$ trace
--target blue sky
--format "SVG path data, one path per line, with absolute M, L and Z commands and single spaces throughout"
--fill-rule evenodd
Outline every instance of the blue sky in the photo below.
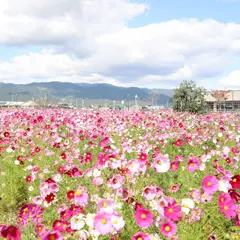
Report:
M 240 0 L 201 0 L 196 1 L 184 0 L 94 0 L 64 0 L 60 2 L 56 0 L 35 2 L 28 0 L 19 0 L 17 5 L 15 0 L 3 0 L 0 12 L 0 81 L 8 82 L 21 83 L 36 81 L 59 81 L 99 83 L 103 82 L 123 86 L 161 87 L 174 88 L 183 80 L 192 80 L 208 88 L 240 88 Z
M 196 18 L 202 20 L 211 18 L 221 22 L 229 22 L 240 23 L 240 0 L 178 0 L 154 0 L 144 1 L 139 1 L 148 3 L 150 7 L 148 11 L 143 16 L 139 16 L 131 22 L 129 24 L 130 27 L 136 27 L 145 25 L 151 23 L 155 23 L 163 21 L 167 21 L 173 19 L 192 18 Z

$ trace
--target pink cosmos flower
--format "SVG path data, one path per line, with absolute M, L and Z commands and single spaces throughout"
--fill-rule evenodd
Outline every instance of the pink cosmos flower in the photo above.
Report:
M 160 227 L 161 233 L 168 238 L 169 238 L 173 237 L 176 233 L 177 229 L 177 227 L 173 222 L 169 221 L 165 223 L 163 223 Z
M 236 214 L 237 207 L 232 200 L 228 200 L 223 203 L 225 204 L 220 205 L 220 213 L 223 213 L 227 219 L 228 217 L 229 221 L 230 219 L 236 217 L 237 213 Z
M 170 168 L 170 162 L 169 157 L 166 153 L 165 155 L 158 153 L 156 157 L 154 159 L 154 165 L 153 163 L 154 168 L 157 173 L 162 172 L 167 172 Z
M 111 214 L 114 212 L 114 201 L 110 199 L 101 199 L 98 203 L 98 212 L 102 212 L 101 213 L 103 212 Z
M 177 141 L 173 142 L 173 145 L 180 147 L 183 145 L 183 140 L 179 139 Z
M 16 240 L 21 240 L 21 232 L 17 227 L 12 225 L 7 227 L 8 226 L 2 226 L 2 228 L 0 224 L 0 236 L 4 237 L 3 238 L 3 239 Z
M 109 160 L 109 156 L 106 154 L 102 155 L 104 154 L 99 154 L 98 157 L 97 161 L 100 166 L 104 166 Z
M 142 195 L 145 199 L 149 201 L 149 200 L 153 200 L 156 196 L 157 194 L 156 187 L 146 187 L 143 191 Z
M 168 206 L 164 207 L 164 216 L 170 220 L 177 221 L 179 221 L 182 217 L 181 207 L 180 205 L 176 205 L 176 203 L 172 203 L 174 204 L 168 204 Z
M 142 162 L 146 162 L 148 159 L 148 155 L 145 153 L 141 153 L 140 155 L 139 153 L 138 159 Z
M 114 230 L 114 228 L 111 221 L 111 215 L 107 213 L 99 213 L 95 216 L 94 221 L 94 228 L 102 235 L 106 235 L 110 233 Z
M 201 200 L 200 198 L 201 202 L 210 202 L 212 200 L 213 196 L 213 194 L 204 192 L 204 193 L 201 194 Z
M 121 175 L 117 174 L 113 176 L 109 181 L 108 186 L 112 187 L 113 189 L 117 189 L 123 186 L 124 182 L 124 179 Z
M 188 161 L 188 168 L 189 172 L 193 172 L 199 169 L 200 167 L 200 162 L 195 158 L 191 159 Z
M 149 234 L 140 232 L 138 233 L 131 237 L 133 238 L 130 240 L 151 240 Z
M 137 209 L 135 215 L 135 219 L 138 226 L 142 228 L 146 228 L 151 226 L 153 222 L 153 214 L 148 210 L 142 207 L 141 207 Z
M 167 190 L 172 193 L 173 192 L 177 192 L 179 189 L 179 185 L 176 184 L 174 185 L 170 188 Z
M 87 206 L 88 204 L 88 196 L 87 189 L 84 187 L 80 187 L 82 186 L 78 187 L 76 191 L 75 192 L 75 202 L 82 206 Z
M 219 195 L 218 200 L 218 205 L 220 206 L 224 205 L 225 202 L 230 201 L 232 200 L 230 195 L 226 193 L 223 193 Z
M 93 179 L 92 184 L 95 186 L 99 186 L 103 184 L 103 178 L 99 177 L 97 177 Z
M 204 191 L 204 192 L 212 194 L 213 193 L 217 192 L 218 190 L 218 186 L 219 184 L 217 178 L 214 176 L 207 176 L 203 179 L 202 183 L 202 187 Z
M 59 232 L 55 231 L 53 232 L 48 232 L 43 235 L 40 239 L 43 240 L 63 240 L 63 238 L 60 234 Z
M 179 168 L 179 162 L 177 161 L 173 161 L 170 166 L 171 171 L 177 171 Z

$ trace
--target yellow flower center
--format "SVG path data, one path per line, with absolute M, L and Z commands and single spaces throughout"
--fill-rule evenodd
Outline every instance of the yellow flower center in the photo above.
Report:
M 138 237 L 137 240 L 143 240 L 142 237 Z
M 103 206 L 105 209 L 108 205 L 105 201 L 102 206 Z
M 228 206 L 224 206 L 224 210 L 227 211 L 229 209 Z
M 211 182 L 207 182 L 207 185 L 208 187 L 212 185 Z
M 83 190 L 82 189 L 78 189 L 75 194 L 75 196 L 81 196 L 83 192 Z
M 171 230 L 169 226 L 166 226 L 165 229 L 166 232 L 169 232 Z
M 171 208 L 169 208 L 168 211 L 169 213 L 173 213 L 173 209 Z
M 107 222 L 108 221 L 104 218 L 101 220 L 102 224 L 106 224 Z
M 184 205 L 183 203 L 183 207 L 188 208 L 188 204 L 185 203 Z
M 141 214 L 141 218 L 144 219 L 146 219 L 146 214 Z
M 235 178 L 234 177 L 233 182 L 237 182 L 237 179 Z
M 62 225 L 61 224 L 59 221 L 57 224 L 58 227 Z

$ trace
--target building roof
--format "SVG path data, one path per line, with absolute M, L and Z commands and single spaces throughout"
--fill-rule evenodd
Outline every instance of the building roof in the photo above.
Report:
M 240 90 L 231 90 L 231 92 L 226 96 L 228 97 L 226 101 L 240 101 Z M 212 93 L 208 93 L 205 97 L 205 100 L 208 102 L 214 102 L 218 101 L 210 94 Z

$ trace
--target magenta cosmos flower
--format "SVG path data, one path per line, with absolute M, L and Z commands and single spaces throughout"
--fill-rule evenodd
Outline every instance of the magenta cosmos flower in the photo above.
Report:
M 164 207 L 164 216 L 170 220 L 177 221 L 181 220 L 182 217 L 181 206 L 175 204 L 177 203 L 172 203 L 174 204 L 168 204 L 168 206 Z
M 204 191 L 204 192 L 212 194 L 210 193 L 214 193 L 218 191 L 218 186 L 219 184 L 217 178 L 214 176 L 207 176 L 203 179 L 202 183 L 202 187 Z
M 188 168 L 189 172 L 193 172 L 199 169 L 200 167 L 200 162 L 195 158 L 191 159 L 188 161 Z
M 114 230 L 111 219 L 111 215 L 107 213 L 99 213 L 95 216 L 94 221 L 94 227 L 100 234 L 105 235 L 109 234 L 110 233 Z
M 237 213 L 236 214 L 237 207 L 232 200 L 227 200 L 225 201 L 224 202 L 224 203 L 220 205 L 220 213 L 224 214 L 227 219 L 230 219 L 236 217 Z
M 40 240 L 63 240 L 63 237 L 59 234 L 60 233 L 56 231 L 54 232 L 48 232 L 40 238 L 42 239 Z
M 169 221 L 161 225 L 160 230 L 161 228 L 161 233 L 168 238 L 169 238 L 173 237 L 176 233 L 177 229 L 177 227 L 173 222 Z
M 149 234 L 140 232 L 138 233 L 133 236 L 132 235 L 132 240 L 151 240 Z
M 141 207 L 137 209 L 135 215 L 135 219 L 138 226 L 142 228 L 146 228 L 152 225 L 153 221 L 153 214 L 148 210 L 142 207 Z

